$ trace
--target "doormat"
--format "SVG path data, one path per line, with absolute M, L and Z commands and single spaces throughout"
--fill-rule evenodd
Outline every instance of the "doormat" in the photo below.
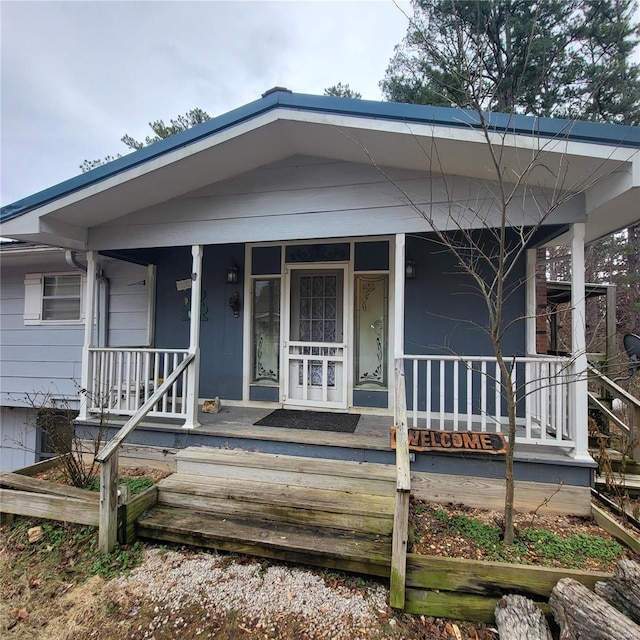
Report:
M 347 433 L 354 433 L 361 414 L 338 413 L 319 411 L 276 409 L 253 424 L 253 425 L 297 429 L 328 431 Z

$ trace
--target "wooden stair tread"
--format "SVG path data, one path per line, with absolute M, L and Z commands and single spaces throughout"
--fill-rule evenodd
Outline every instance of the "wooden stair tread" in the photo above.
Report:
M 241 481 L 257 481 L 277 485 L 348 491 L 352 493 L 379 495 L 391 497 L 395 495 L 395 483 L 385 480 L 361 478 L 335 474 L 316 474 L 277 469 L 263 469 L 247 466 L 214 464 L 188 460 L 178 464 L 178 473 L 213 479 L 233 479 Z
M 393 517 L 394 505 L 394 497 L 335 489 L 266 483 L 262 479 L 246 480 L 227 478 L 216 478 L 176 473 L 160 481 L 158 488 L 160 493 L 169 492 L 249 503 L 256 502 L 267 503 L 272 505 L 321 510 L 330 512 Z
M 628 473 L 623 475 L 618 472 L 614 472 L 614 479 L 616 483 L 624 483 L 624 486 L 628 489 L 640 490 L 640 475 L 628 474 Z M 601 475 L 597 475 L 595 481 L 597 486 L 602 486 L 606 485 L 606 481 L 605 477 Z
M 176 541 L 186 541 L 196 544 L 257 555 L 260 549 L 269 548 L 284 552 L 302 553 L 309 556 L 343 559 L 380 567 L 390 566 L 391 540 L 389 536 L 358 535 L 330 529 L 310 529 L 290 524 L 276 523 L 269 527 L 263 522 L 253 522 L 246 518 L 224 518 L 218 515 L 171 507 L 157 506 L 138 519 L 136 526 L 139 536 Z
M 176 453 L 176 460 L 179 471 L 181 462 L 185 461 L 219 464 L 223 466 L 237 466 L 293 472 L 301 474 L 332 475 L 357 479 L 365 479 L 395 482 L 396 477 L 395 466 L 381 463 L 346 461 L 246 451 L 237 449 L 222 449 L 210 447 L 188 447 Z

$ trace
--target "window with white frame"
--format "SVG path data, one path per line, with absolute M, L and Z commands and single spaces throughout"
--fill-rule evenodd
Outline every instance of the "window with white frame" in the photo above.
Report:
M 76 323 L 83 321 L 83 274 L 73 273 L 45 273 L 25 274 L 25 301 L 24 320 L 25 324 L 53 324 Z

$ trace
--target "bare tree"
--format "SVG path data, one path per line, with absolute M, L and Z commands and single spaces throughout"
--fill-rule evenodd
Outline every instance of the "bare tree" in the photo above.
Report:
M 514 455 L 518 410 L 518 403 L 522 401 L 522 390 L 514 377 L 513 356 L 505 352 L 504 339 L 506 332 L 522 318 L 505 317 L 506 303 L 515 288 L 525 284 L 515 276 L 528 248 L 536 246 L 534 238 L 543 225 L 552 223 L 556 212 L 577 194 L 582 193 L 603 177 L 600 168 L 590 175 L 569 180 L 566 157 L 558 153 L 557 148 L 570 135 L 571 123 L 554 138 L 536 138 L 531 148 L 514 151 L 512 120 L 517 109 L 516 90 L 511 101 L 497 99 L 507 77 L 511 86 L 519 88 L 525 75 L 530 85 L 531 65 L 541 34 L 535 16 L 527 33 L 521 33 L 518 45 L 522 50 L 522 68 L 515 68 L 512 62 L 487 74 L 486 61 L 492 43 L 491 26 L 486 20 L 493 12 L 479 10 L 497 2 L 478 3 L 477 22 L 472 24 L 473 10 L 467 11 L 473 3 L 451 0 L 448 27 L 435 38 L 419 22 L 411 21 L 412 36 L 431 59 L 439 61 L 441 73 L 430 75 L 429 82 L 435 93 L 448 96 L 449 103 L 461 109 L 461 122 L 468 122 L 475 135 L 481 136 L 491 177 L 479 183 L 479 188 L 487 195 L 475 201 L 457 197 L 453 178 L 446 175 L 437 141 L 422 149 L 433 181 L 445 188 L 447 205 L 422 204 L 382 169 L 377 167 L 399 191 L 401 199 L 425 220 L 436 241 L 454 255 L 459 268 L 469 277 L 486 308 L 486 322 L 482 327 L 489 337 L 500 372 L 500 384 L 507 411 L 507 449 L 505 467 L 504 540 L 510 544 L 514 539 L 513 513 L 514 507 Z M 500 114 L 505 126 L 497 128 L 492 114 L 486 110 L 493 106 L 509 113 Z M 544 81 L 547 71 L 542 60 L 538 58 L 540 83 Z M 464 3 L 465 19 L 461 19 L 458 10 Z

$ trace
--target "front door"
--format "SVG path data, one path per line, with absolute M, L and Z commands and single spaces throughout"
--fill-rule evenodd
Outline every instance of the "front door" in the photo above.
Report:
M 328 268 L 312 268 L 305 266 L 291 266 L 287 269 L 286 286 L 288 312 L 285 322 L 284 358 L 284 404 L 292 406 L 330 408 L 347 408 L 346 345 L 344 341 L 344 327 L 347 310 L 345 279 L 345 267 L 335 266 Z

